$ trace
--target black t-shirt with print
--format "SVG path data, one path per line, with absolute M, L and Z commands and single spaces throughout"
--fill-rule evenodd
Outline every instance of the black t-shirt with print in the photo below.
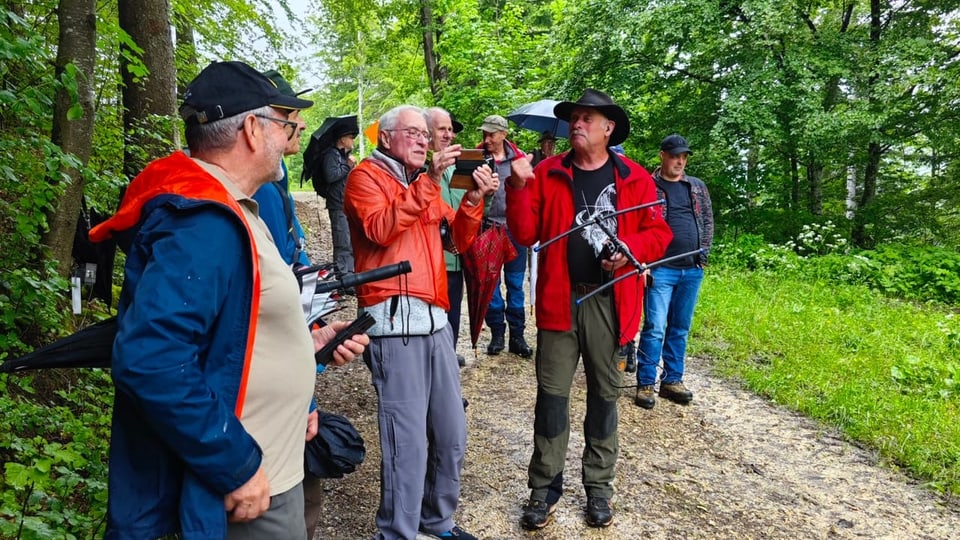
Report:
M 597 170 L 585 171 L 573 166 L 573 190 L 575 217 L 571 227 L 577 226 L 596 217 L 598 213 L 616 211 L 616 196 L 613 161 L 609 160 Z M 609 279 L 601 269 L 599 254 L 608 237 L 596 224 L 592 224 L 568 236 L 567 259 L 571 283 L 601 284 Z M 604 226 L 616 234 L 616 217 L 603 220 Z

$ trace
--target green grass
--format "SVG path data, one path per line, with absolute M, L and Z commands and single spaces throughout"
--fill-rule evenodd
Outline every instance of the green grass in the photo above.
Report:
M 921 306 L 893 300 L 862 287 L 780 277 L 766 273 L 712 267 L 708 270 L 698 306 L 689 353 L 713 357 L 718 375 L 741 380 L 755 392 L 842 430 L 848 437 L 876 450 L 886 463 L 899 466 L 934 489 L 960 495 L 960 425 L 958 421 L 960 361 L 960 321 L 945 307 Z

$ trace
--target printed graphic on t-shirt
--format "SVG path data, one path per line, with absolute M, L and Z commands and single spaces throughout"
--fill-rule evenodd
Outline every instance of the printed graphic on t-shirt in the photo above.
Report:
M 615 212 L 616 192 L 615 185 L 611 182 L 600 192 L 593 204 L 583 201 L 582 209 L 575 215 L 575 226 L 579 226 L 603 215 Z M 598 224 L 594 223 L 587 226 L 579 232 L 582 238 L 593 248 L 595 257 L 599 255 L 604 245 L 609 241 L 609 237 Z M 617 231 L 617 224 L 616 217 L 609 217 L 602 220 L 603 227 L 615 235 Z M 581 192 L 582 196 L 586 196 L 586 192 Z

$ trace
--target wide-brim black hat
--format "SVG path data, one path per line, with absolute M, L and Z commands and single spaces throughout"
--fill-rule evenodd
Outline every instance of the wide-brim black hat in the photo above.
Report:
M 588 107 L 596 109 L 609 119 L 615 122 L 615 126 L 608 143 L 609 147 L 620 144 L 629 136 L 630 122 L 625 110 L 615 103 L 610 96 L 598 90 L 587 88 L 582 96 L 575 102 L 564 101 L 557 104 L 554 108 L 554 115 L 558 118 L 569 122 L 572 111 L 575 107 Z
M 283 94 L 270 79 L 243 62 L 232 61 L 230 62 L 214 62 L 208 66 L 188 85 L 180 111 L 181 117 L 189 124 L 207 124 L 245 112 L 267 106 L 288 110 L 300 110 L 311 107 L 314 102 Z

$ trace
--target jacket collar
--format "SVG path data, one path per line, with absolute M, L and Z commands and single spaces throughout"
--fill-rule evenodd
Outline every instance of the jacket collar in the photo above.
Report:
M 665 181 L 663 182 L 670 181 L 662 177 L 661 172 L 662 168 L 659 166 L 653 170 L 652 176 L 655 181 Z M 688 178 L 685 172 L 678 181 L 685 182 L 689 182 Z
M 612 161 L 619 178 L 626 178 L 630 175 L 630 170 L 626 163 L 623 160 L 620 155 L 608 148 L 607 151 L 609 157 Z M 563 156 L 561 163 L 563 167 L 568 170 L 572 170 L 573 166 L 573 162 L 574 150 L 572 149 Z
M 386 171 L 404 186 L 408 186 L 427 170 L 426 167 L 422 167 L 409 175 L 406 174 L 406 167 L 400 160 L 377 147 L 373 152 L 369 158 L 373 163 L 379 166 Z

